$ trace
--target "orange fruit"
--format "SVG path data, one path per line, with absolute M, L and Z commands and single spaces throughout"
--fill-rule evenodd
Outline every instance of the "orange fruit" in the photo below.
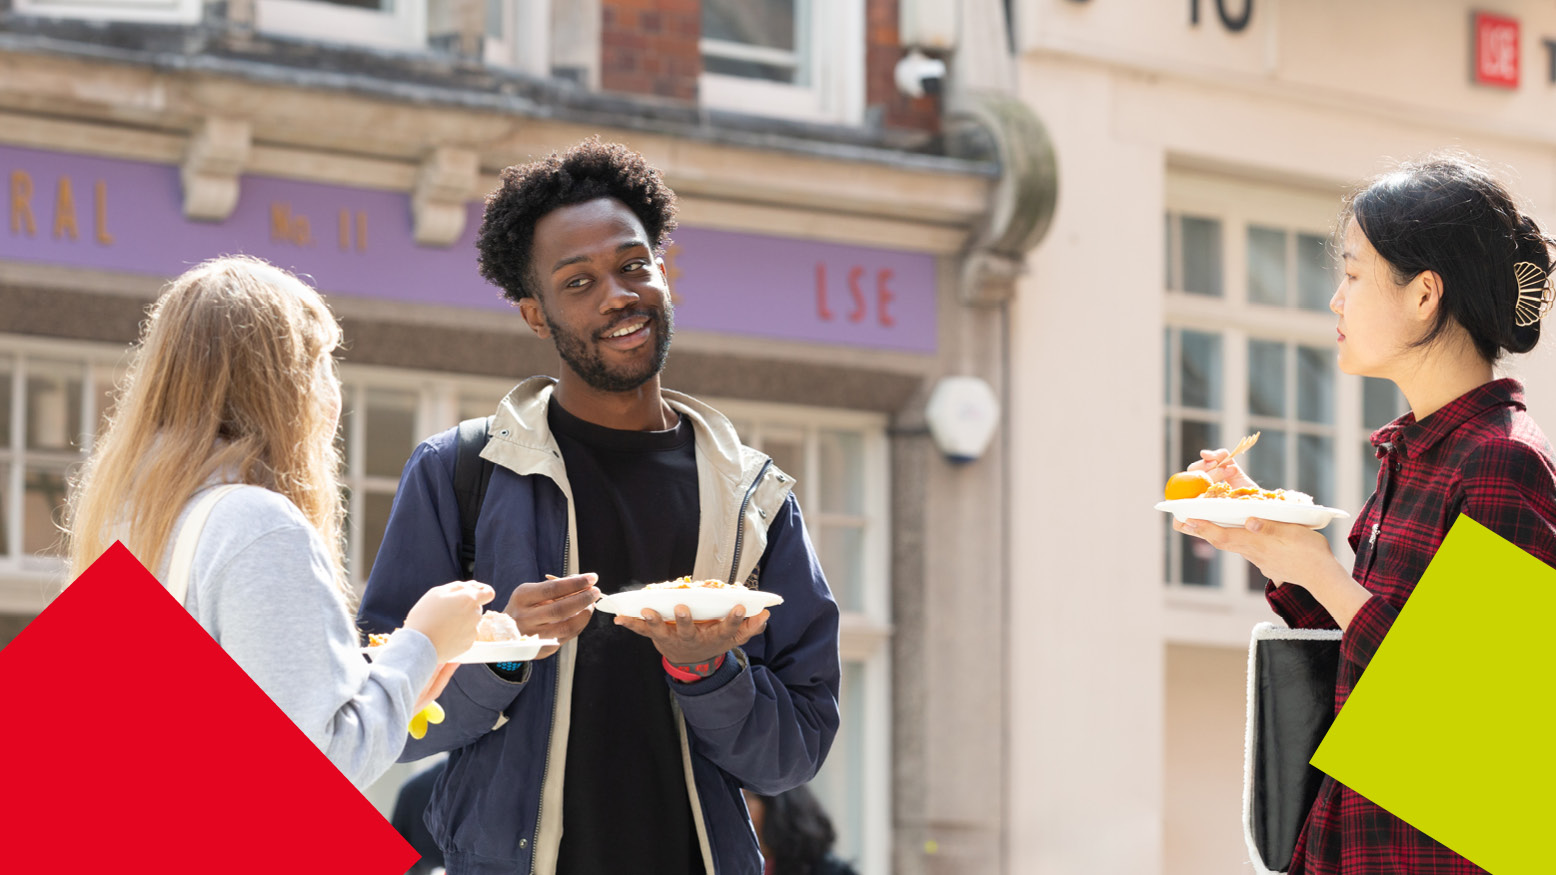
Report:
M 1212 481 L 1208 475 L 1201 471 L 1187 471 L 1174 474 L 1169 478 L 1165 488 L 1165 500 L 1173 500 L 1195 498 L 1203 494 L 1212 485 Z

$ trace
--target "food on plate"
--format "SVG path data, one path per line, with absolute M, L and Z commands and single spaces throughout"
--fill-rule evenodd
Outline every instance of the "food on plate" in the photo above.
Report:
M 689 575 L 677 580 L 649 584 L 643 588 L 647 590 L 665 590 L 698 588 L 717 589 L 746 589 L 746 587 L 729 584 L 717 579 L 693 580 Z
M 488 610 L 484 612 L 477 628 L 477 641 L 485 642 L 518 641 L 523 637 L 512 618 L 504 612 Z
M 1167 482 L 1165 489 L 1165 500 L 1189 499 L 1199 497 L 1213 486 L 1213 482 L 1209 476 L 1202 471 L 1195 470 L 1180 472 L 1172 475 Z
M 368 636 L 368 647 L 379 647 L 385 645 L 388 641 L 391 635 L 383 633 L 370 633 Z
M 1237 499 L 1244 500 L 1273 500 L 1299 504 L 1313 504 L 1312 497 L 1302 492 L 1280 489 L 1268 490 L 1251 487 L 1233 487 L 1224 482 L 1213 484 L 1198 497 L 1205 498 Z

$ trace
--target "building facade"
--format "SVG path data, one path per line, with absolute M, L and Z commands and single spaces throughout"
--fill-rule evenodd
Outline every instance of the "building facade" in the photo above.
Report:
M 1250 627 L 1273 617 L 1246 562 L 1203 551 L 1152 509 L 1168 474 L 1194 460 L 1199 447 L 1230 446 L 1246 433 L 1263 432 L 1246 462 L 1260 483 L 1299 489 L 1354 514 L 1372 490 L 1376 468 L 1365 438 L 1405 408 L 1393 385 L 1340 374 L 1335 367 L 1335 317 L 1326 309 L 1338 277 L 1329 243 L 1345 191 L 1397 161 L 1444 148 L 1461 148 L 1488 160 L 1548 231 L 1556 224 L 1556 117 L 1551 116 L 1556 10 L 1536 2 L 1194 0 L 1163 4 L 1112 0 L 1028 0 L 1017 4 L 1020 94 L 1052 134 L 1059 167 L 1058 201 L 1048 239 L 1033 252 L 1012 307 L 1012 551 L 1012 662 L 1010 872 L 1208 875 L 1249 871 L 1240 827 L 1246 654 Z M 1549 430 L 1556 422 L 1556 361 L 1547 345 L 1503 365 L 1527 384 L 1530 413 Z M 1342 525 L 1327 531 L 1343 561 L 1350 557 Z
M 664 384 L 701 396 L 729 413 L 744 437 L 797 477 L 810 533 L 843 610 L 844 728 L 816 787 L 838 822 L 841 852 L 867 873 L 1002 871 L 1008 787 L 1007 630 L 1010 448 L 1004 429 L 976 462 L 950 462 L 935 445 L 925 407 L 943 377 L 979 377 L 1002 399 L 1010 386 L 1010 297 L 1025 254 L 1043 233 L 1052 207 L 1052 157 L 1040 124 L 1013 95 L 1015 80 L 1004 3 L 933 4 L 876 0 L 229 0 L 0 0 L 0 171 L 7 215 L 0 233 L 0 645 L 21 633 L 61 583 L 59 512 L 71 471 L 89 451 L 148 305 L 166 281 L 206 257 L 244 251 L 297 271 L 324 292 L 346 331 L 342 362 L 350 573 L 360 587 L 376 553 L 402 464 L 419 439 L 487 411 L 520 377 L 555 371 L 555 358 L 476 272 L 473 245 L 482 199 L 501 169 L 597 135 L 641 150 L 681 196 L 681 225 L 665 255 L 679 326 Z M 386 809 L 409 766 L 369 792 Z M 948 82 L 934 62 L 970 58 Z M 897 64 L 913 49 L 916 63 L 900 86 Z

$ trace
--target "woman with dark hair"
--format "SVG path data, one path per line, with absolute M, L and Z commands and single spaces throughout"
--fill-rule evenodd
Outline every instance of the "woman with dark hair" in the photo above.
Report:
M 1336 341 L 1341 371 L 1394 381 L 1412 409 L 1371 435 L 1380 463 L 1376 490 L 1359 513 L 1348 539 L 1356 554 L 1353 570 L 1343 569 L 1319 532 L 1295 525 L 1250 519 L 1246 529 L 1223 528 L 1193 519 L 1174 527 L 1248 559 L 1270 580 L 1266 592 L 1273 609 L 1293 627 L 1343 629 L 1335 706 L 1343 705 L 1459 514 L 1467 516 L 1550 565 L 1556 565 L 1556 467 L 1548 440 L 1525 410 L 1523 388 L 1515 379 L 1497 379 L 1493 368 L 1503 353 L 1528 353 L 1539 339 L 1542 319 L 1551 304 L 1551 241 L 1485 169 L 1463 156 L 1449 154 L 1408 165 L 1375 180 L 1347 200 L 1342 223 L 1344 275 L 1330 305 L 1338 320 Z M 1296 846 L 1291 875 L 1429 872 L 1450 875 L 1484 870 L 1327 776 Z M 1202 451 L 1202 460 L 1189 466 L 1237 486 L 1255 486 L 1222 448 Z
M 815 796 L 803 785 L 775 796 L 763 796 L 744 791 L 753 828 L 757 834 L 765 864 L 764 875 L 856 875 L 855 870 L 830 851 L 837 837 L 830 819 Z

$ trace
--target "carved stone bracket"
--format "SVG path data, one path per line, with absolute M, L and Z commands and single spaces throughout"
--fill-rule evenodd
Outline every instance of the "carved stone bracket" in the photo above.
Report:
M 434 149 L 421 164 L 412 198 L 415 241 L 421 245 L 449 246 L 459 240 L 465 229 L 468 201 L 476 195 L 479 183 L 479 164 L 477 154 L 471 150 L 442 146 Z
M 1029 107 L 1011 95 L 989 91 L 964 92 L 949 121 L 976 125 L 989 138 L 1002 172 L 993 192 L 986 220 L 977 231 L 963 261 L 959 297 L 967 305 L 996 305 L 1009 300 L 1024 266 L 1026 254 L 1040 242 L 1051 224 L 1057 196 L 1057 168 L 1053 145 L 1043 125 Z
M 240 186 L 240 177 L 248 162 L 251 146 L 251 124 L 246 120 L 209 116 L 191 140 L 181 168 L 184 214 L 189 219 L 208 221 L 223 221 L 231 215 L 237 204 Z

